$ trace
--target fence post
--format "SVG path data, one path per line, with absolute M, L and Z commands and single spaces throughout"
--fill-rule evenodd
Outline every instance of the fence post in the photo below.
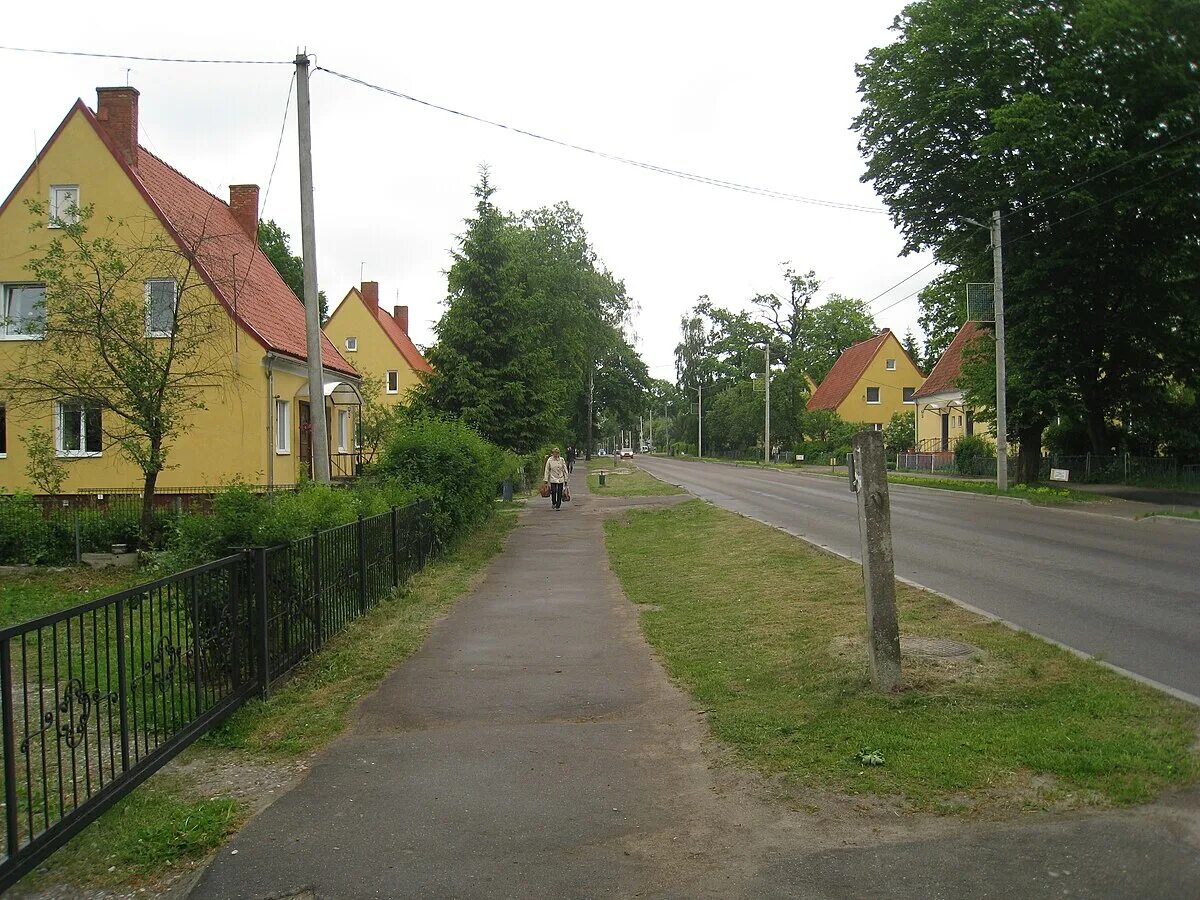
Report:
M 853 439 L 852 488 L 856 491 L 861 535 L 861 553 L 866 603 L 870 672 L 873 684 L 877 690 L 891 692 L 899 689 L 901 669 L 889 500 L 882 433 L 871 430 L 859 432 Z
M 270 679 L 269 674 L 269 630 L 267 572 L 267 547 L 255 547 L 253 549 L 256 633 L 256 652 L 258 667 L 258 674 L 261 694 L 265 699 L 268 695 Z
M 391 506 L 391 565 L 393 590 L 399 587 L 399 563 L 398 554 L 399 550 L 398 541 L 398 512 L 397 507 Z
M 82 561 L 81 538 L 81 527 L 78 510 L 76 510 L 74 517 L 75 563 L 79 565 Z
M 231 667 L 232 671 L 231 682 L 232 688 L 235 692 L 240 689 L 242 683 L 241 654 L 241 639 L 239 617 L 240 608 L 241 582 L 245 570 L 245 566 L 249 559 L 248 554 L 243 553 L 243 564 L 232 571 L 230 577 L 229 612 L 231 643 Z
M 366 613 L 367 607 L 365 526 L 363 514 L 359 513 L 357 522 L 358 568 L 359 596 L 360 612 Z
M 314 607 L 316 639 L 316 647 L 322 647 L 324 642 L 321 565 L 320 538 L 321 531 L 318 527 L 314 527 L 312 534 L 313 557 L 312 562 L 312 579 L 314 599 Z
M 117 659 L 118 673 L 118 693 L 122 772 L 128 772 L 130 765 L 128 687 L 128 681 L 125 619 L 126 607 L 124 598 L 116 602 Z
M 5 639 L 0 642 L 0 692 L 2 692 L 2 716 L 4 767 L 4 793 L 6 813 L 7 856 L 10 861 L 17 858 L 19 847 L 18 812 L 18 800 L 16 780 L 15 733 L 11 670 L 11 640 Z

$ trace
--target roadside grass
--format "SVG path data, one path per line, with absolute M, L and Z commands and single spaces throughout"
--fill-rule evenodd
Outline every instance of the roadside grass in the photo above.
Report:
M 640 613 L 643 629 L 669 672 L 706 711 L 710 730 L 746 763 L 766 773 L 785 773 L 802 787 L 887 796 L 907 809 L 977 815 L 1008 815 L 1020 810 L 1137 803 L 1200 777 L 1200 759 L 1193 747 L 1200 711 L 1038 639 L 976 616 L 933 594 L 898 584 L 901 635 L 949 638 L 973 644 L 982 651 L 966 659 L 937 661 L 905 656 L 903 690 L 892 696 L 870 690 L 864 641 L 865 625 L 860 568 L 771 528 L 696 500 L 670 508 L 632 512 L 605 524 L 610 558 L 628 596 L 637 604 L 652 604 Z
M 979 481 L 944 478 L 930 478 L 889 473 L 888 478 L 889 483 L 900 484 L 989 495 L 998 495 L 1025 499 L 1038 504 L 1052 504 L 1082 502 L 1108 502 L 1108 498 L 1093 492 L 1080 491 L 1043 484 L 1019 484 L 1011 486 L 1003 495 L 998 491 L 994 481 Z
M 20 623 L 92 600 L 100 598 L 148 580 L 148 576 L 133 569 L 94 569 L 83 567 L 55 568 L 30 567 L 0 572 L 0 627 Z
M 614 464 L 598 465 L 594 459 L 589 466 L 588 487 L 593 495 L 615 497 L 680 495 L 686 492 L 680 488 L 662 481 L 635 466 L 633 462 L 614 460 Z M 606 486 L 600 487 L 598 473 L 602 469 L 606 474 Z
M 1145 514 L 1142 518 L 1160 516 L 1200 520 L 1200 510 L 1196 509 L 1186 510 L 1173 509 L 1169 510 L 1163 510 L 1153 511 Z
M 342 731 L 356 702 L 379 685 L 387 674 L 420 647 L 434 622 L 460 596 L 472 588 L 517 522 L 520 505 L 504 504 L 490 520 L 460 542 L 457 548 L 412 577 L 406 589 L 356 622 L 303 664 L 267 699 L 249 703 L 97 820 L 21 882 L 18 890 L 25 893 L 63 884 L 77 890 L 160 882 L 184 866 L 196 864 L 245 823 L 250 807 L 199 776 L 184 776 L 183 770 L 212 773 L 213 766 L 191 765 L 209 755 L 220 768 L 244 760 L 250 765 L 285 764 L 316 751 Z

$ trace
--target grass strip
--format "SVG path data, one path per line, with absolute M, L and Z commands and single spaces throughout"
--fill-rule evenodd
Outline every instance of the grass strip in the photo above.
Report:
M 895 695 L 876 695 L 868 685 L 861 569 L 780 532 L 697 500 L 669 508 L 633 512 L 605 524 L 612 565 L 632 601 L 651 605 L 640 614 L 644 631 L 670 673 L 706 710 L 711 731 L 748 764 L 766 773 L 787 773 L 805 787 L 890 796 L 912 810 L 1004 815 L 1021 809 L 1136 803 L 1200 778 L 1200 762 L 1193 747 L 1200 711 L 1033 637 L 987 621 L 929 593 L 898 584 L 901 634 L 962 640 L 981 650 L 967 659 L 936 661 L 905 657 L 903 690 Z
M 677 495 L 685 493 L 682 489 L 658 479 L 637 467 L 630 461 L 616 461 L 608 465 L 597 465 L 594 459 L 589 468 L 588 483 L 589 489 L 593 495 L 602 497 L 663 496 Z M 606 484 L 602 487 L 599 483 L 598 471 L 605 471 Z
M 134 569 L 72 567 L 59 569 L 31 567 L 27 569 L 18 568 L 0 573 L 0 627 L 16 624 L 56 612 L 86 602 L 100 598 L 148 580 L 149 576 Z
M 1108 498 L 1095 492 L 1080 491 L 1043 484 L 1022 484 L 1014 485 L 1004 492 L 999 492 L 994 481 L 981 481 L 926 477 L 889 473 L 888 478 L 889 483 L 989 495 L 997 495 L 1025 499 L 1038 504 L 1053 504 L 1083 502 L 1108 502 Z
M 319 749 L 344 729 L 355 703 L 378 686 L 386 675 L 420 647 L 433 624 L 456 599 L 471 589 L 516 524 L 520 507 L 507 505 L 452 551 L 415 575 L 401 594 L 384 602 L 330 641 L 321 651 L 300 665 L 286 683 L 266 700 L 251 702 L 178 758 L 187 764 L 208 753 L 246 760 L 257 766 L 272 761 L 283 763 Z M 121 801 L 20 883 L 18 893 L 66 884 L 76 891 L 122 885 L 140 885 L 160 881 L 187 864 L 194 865 L 241 827 L 249 812 L 245 804 L 214 790 L 212 784 L 182 775 L 172 764 Z
M 1162 510 L 1148 513 L 1143 517 L 1160 516 L 1200 520 L 1200 510 L 1182 510 L 1175 509 L 1171 510 Z

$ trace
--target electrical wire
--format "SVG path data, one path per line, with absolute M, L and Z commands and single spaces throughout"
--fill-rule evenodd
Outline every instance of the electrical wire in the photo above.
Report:
M 641 161 L 562 140 L 451 108 L 318 65 L 315 70 L 363 87 L 429 108 L 557 146 L 654 172 L 702 184 L 785 201 L 880 215 L 887 214 L 885 210 L 858 204 L 814 198 L 693 173 Z
M 289 86 L 278 140 L 274 158 L 260 210 L 260 218 L 264 217 L 277 165 L 279 160 L 283 139 L 285 134 L 290 105 L 296 78 L 295 70 L 293 71 Z
M 77 57 L 171 63 L 249 65 L 294 65 L 294 60 L 211 59 L 159 57 L 142 56 L 125 54 L 73 51 L 0 45 L 0 51 L 16 52 Z

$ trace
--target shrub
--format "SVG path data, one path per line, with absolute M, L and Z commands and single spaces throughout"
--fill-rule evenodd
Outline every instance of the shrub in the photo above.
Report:
M 0 563 L 56 564 L 61 562 L 62 551 L 55 548 L 49 525 L 44 518 L 39 505 L 29 493 L 18 493 L 0 500 Z
M 975 475 L 982 474 L 982 468 L 985 462 L 995 458 L 995 447 L 988 441 L 979 435 L 971 435 L 960 438 L 955 447 L 955 468 L 958 473 L 964 475 Z

